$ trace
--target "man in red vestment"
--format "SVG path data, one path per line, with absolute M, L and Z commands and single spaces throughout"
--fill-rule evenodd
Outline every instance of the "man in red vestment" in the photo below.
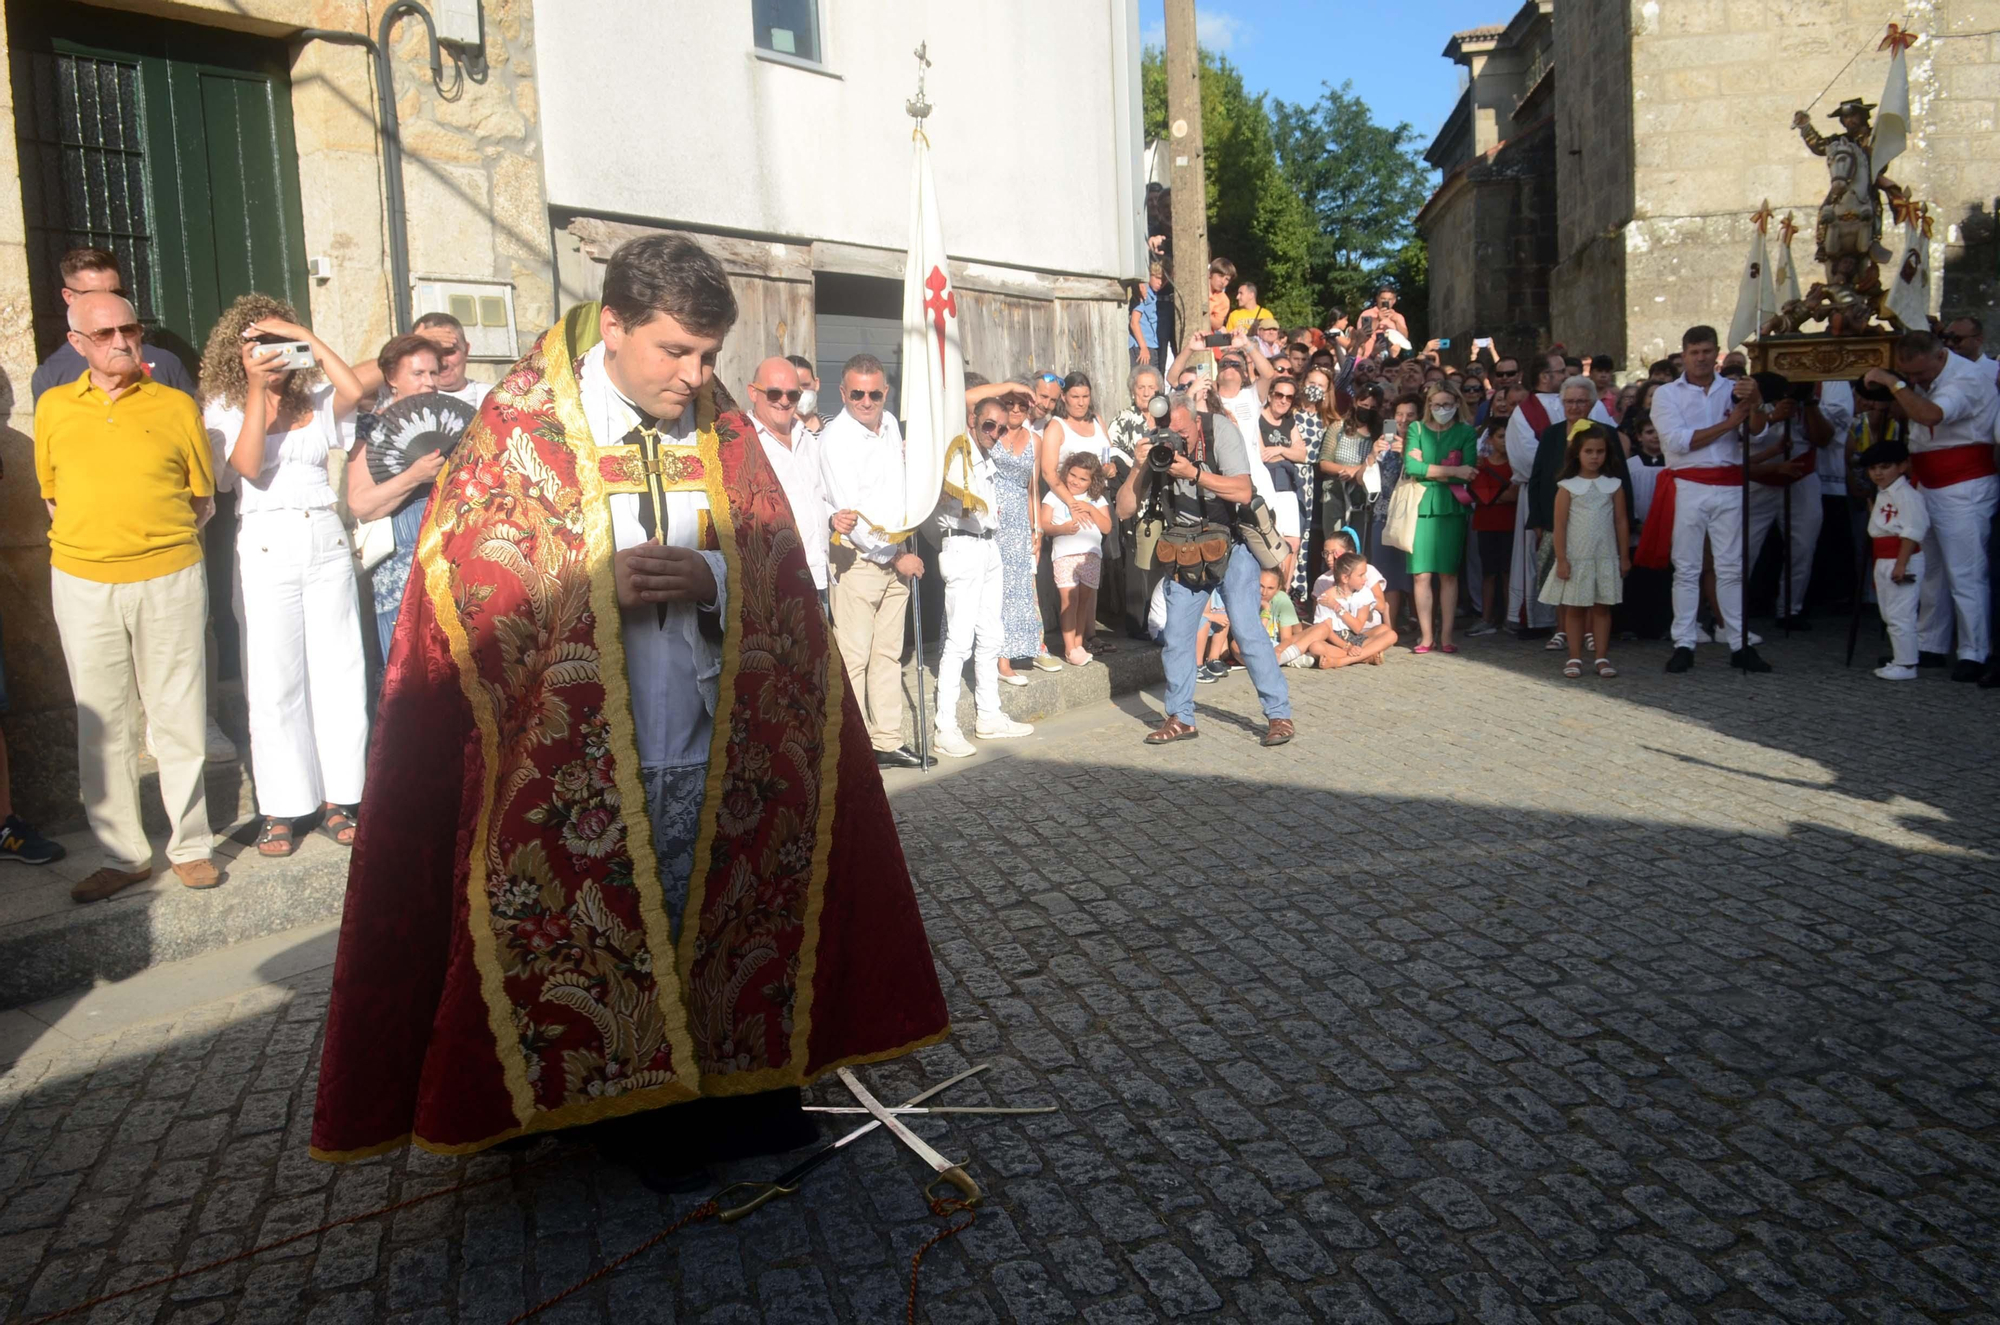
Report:
M 714 357 L 737 312 L 721 265 L 689 240 L 652 236 L 621 247 L 607 266 L 603 303 L 572 310 L 489 394 L 432 492 L 387 669 L 335 971 L 311 1145 L 317 1158 L 351 1160 L 408 1143 L 449 1154 L 475 1151 L 516 1136 L 623 1119 L 616 1141 L 651 1178 L 812 1139 L 797 1088 L 838 1066 L 901 1055 L 947 1034 L 945 1007 L 891 814 L 780 483 L 746 421 L 712 381 Z

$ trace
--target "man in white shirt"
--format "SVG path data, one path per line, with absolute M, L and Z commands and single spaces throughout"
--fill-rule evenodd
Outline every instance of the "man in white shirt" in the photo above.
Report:
M 1958 656 L 1951 675 L 1957 681 L 1980 681 L 1990 652 L 1989 541 L 2000 485 L 1994 452 L 1996 413 L 2000 413 L 2000 389 L 1969 359 L 1950 352 L 1930 332 L 1910 331 L 1897 340 L 1894 371 L 1871 369 L 1864 381 L 1893 391 L 1897 409 L 1909 422 L 1908 446 L 1915 480 L 1923 492 L 1931 523 L 1927 542 L 1919 623 L 1920 657 L 1927 665 L 1941 665 L 1952 646 L 1955 619 Z
M 990 447 L 1008 429 L 1007 410 L 1000 400 L 988 398 L 976 406 L 969 453 L 955 450 L 947 455 L 943 496 L 932 523 L 939 546 L 938 562 L 945 586 L 945 635 L 938 669 L 936 748 L 951 757 L 970 757 L 976 748 L 965 738 L 957 715 L 967 660 L 974 665 L 976 722 L 975 733 L 980 739 L 1006 739 L 1029 735 L 1034 728 L 1006 717 L 999 704 L 998 653 L 1002 636 L 1002 561 L 998 544 L 997 492 Z
M 1774 525 L 1785 547 L 1787 562 L 1780 562 L 1778 617 L 1781 625 L 1793 630 L 1811 629 L 1804 612 L 1823 516 L 1818 465 L 1820 452 L 1845 434 L 1834 430 L 1831 419 L 1821 412 L 1816 392 L 1800 400 L 1785 395 L 1767 406 L 1768 426 L 1752 440 L 1749 510 L 1749 546 L 1753 567 Z M 1775 393 L 1783 378 L 1765 384 Z
M 905 471 L 904 442 L 896 419 L 886 411 L 886 370 L 876 357 L 858 353 L 845 364 L 841 379 L 842 413 L 830 420 L 820 436 L 822 470 L 828 500 L 839 519 L 854 517 L 853 527 L 830 557 L 836 580 L 829 596 L 835 636 L 880 767 L 922 767 L 919 757 L 902 741 L 903 694 L 902 655 L 911 582 L 923 575 L 923 562 L 909 542 L 911 530 L 884 530 L 859 517 L 859 509 L 896 510 L 902 506 Z
M 1717 375 L 1718 337 L 1712 326 L 1696 325 L 1683 334 L 1683 376 L 1658 388 L 1651 400 L 1651 413 L 1666 459 L 1665 471 L 1658 480 L 1647 528 L 1661 527 L 1660 537 L 1670 538 L 1673 579 L 1673 651 L 1665 670 L 1680 674 L 1692 668 L 1705 548 L 1714 561 L 1716 606 L 1732 651 L 1731 665 L 1759 673 L 1771 670 L 1748 642 L 1743 614 L 1744 437 L 1761 431 L 1769 422 L 1755 381 L 1748 376 L 1734 381 Z M 1654 564 L 1645 553 L 1659 545 L 1642 540 L 1642 564 Z
M 852 511 L 842 512 L 837 520 L 827 499 L 818 438 L 796 416 L 802 393 L 795 367 L 787 358 L 773 356 L 759 365 L 747 390 L 749 412 L 758 437 L 786 495 L 823 608 L 828 596 L 829 529 L 845 534 L 851 532 L 857 519 Z
M 461 401 L 476 411 L 492 388 L 491 384 L 469 379 L 466 372 L 469 355 L 469 342 L 461 322 L 450 313 L 432 312 L 420 316 L 413 325 L 413 332 L 430 340 L 439 347 L 439 374 L 436 390 Z
M 1981 319 L 1967 315 L 1956 318 L 1946 325 L 1941 339 L 1953 353 L 1972 362 L 1987 382 L 2000 381 L 2000 362 L 1987 355 L 1984 349 L 1984 333 Z

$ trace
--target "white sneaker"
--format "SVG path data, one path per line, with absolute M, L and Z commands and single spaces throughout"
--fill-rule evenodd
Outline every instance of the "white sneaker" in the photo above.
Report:
M 1029 680 L 1017 673 L 1007 673 L 998 676 L 1001 683 L 1025 689 L 1029 684 Z
M 238 760 L 238 751 L 235 744 L 227 734 L 223 731 L 211 716 L 207 721 L 205 738 L 206 758 L 207 762 L 220 763 L 232 763 Z
M 1877 678 L 1889 681 L 1913 681 L 1919 678 L 1918 668 L 1898 665 L 1892 663 L 1874 669 L 1873 673 Z
M 1033 660 L 1033 665 L 1040 670 L 1053 672 L 1062 670 L 1063 663 L 1047 652 L 1039 652 Z
M 1752 632 L 1747 632 L 1747 643 L 1748 647 L 1756 647 L 1764 644 L 1764 638 Z
M 1297 669 L 1308 669 L 1317 667 L 1317 660 L 1308 654 L 1302 654 L 1283 663 L 1285 667 Z
M 1302 650 L 1296 645 L 1286 647 L 1276 655 L 1276 660 L 1280 666 L 1291 666 L 1301 656 Z
M 957 728 L 940 726 L 936 728 L 933 747 L 937 752 L 948 756 L 960 758 L 970 757 L 976 753 L 976 749 Z
M 975 727 L 975 735 L 982 740 L 1019 738 L 1032 734 L 1034 729 L 1032 725 L 1015 721 L 1004 714 L 978 715 Z

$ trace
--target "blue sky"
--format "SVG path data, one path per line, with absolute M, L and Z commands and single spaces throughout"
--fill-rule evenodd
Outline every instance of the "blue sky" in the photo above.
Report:
M 1233 0 L 1197 0 L 1197 25 L 1203 45 L 1224 54 L 1242 71 L 1247 88 L 1298 103 L 1317 99 L 1322 83 L 1350 81 L 1381 124 L 1409 121 L 1426 147 L 1456 102 L 1460 69 L 1439 54 L 1453 31 L 1506 21 L 1519 7 L 1519 0 L 1302 0 L 1277 6 Z M 1146 44 L 1160 44 L 1165 30 L 1161 0 L 1140 0 L 1141 31 Z

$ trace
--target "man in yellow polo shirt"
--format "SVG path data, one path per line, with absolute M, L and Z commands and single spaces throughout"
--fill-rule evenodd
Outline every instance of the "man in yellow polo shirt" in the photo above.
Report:
M 77 380 L 46 389 L 35 410 L 35 466 L 51 519 L 52 600 L 77 709 L 80 781 L 86 812 L 107 863 L 71 890 L 77 902 L 97 901 L 153 875 L 151 851 L 140 814 L 135 692 L 151 727 L 171 836 L 166 855 L 185 886 L 207 888 L 219 883 L 204 792 L 206 591 L 199 528 L 212 511 L 214 484 L 210 447 L 192 398 L 145 375 L 140 358 L 142 334 L 133 306 L 115 293 L 80 294 L 69 307 L 69 341 L 89 366 Z

